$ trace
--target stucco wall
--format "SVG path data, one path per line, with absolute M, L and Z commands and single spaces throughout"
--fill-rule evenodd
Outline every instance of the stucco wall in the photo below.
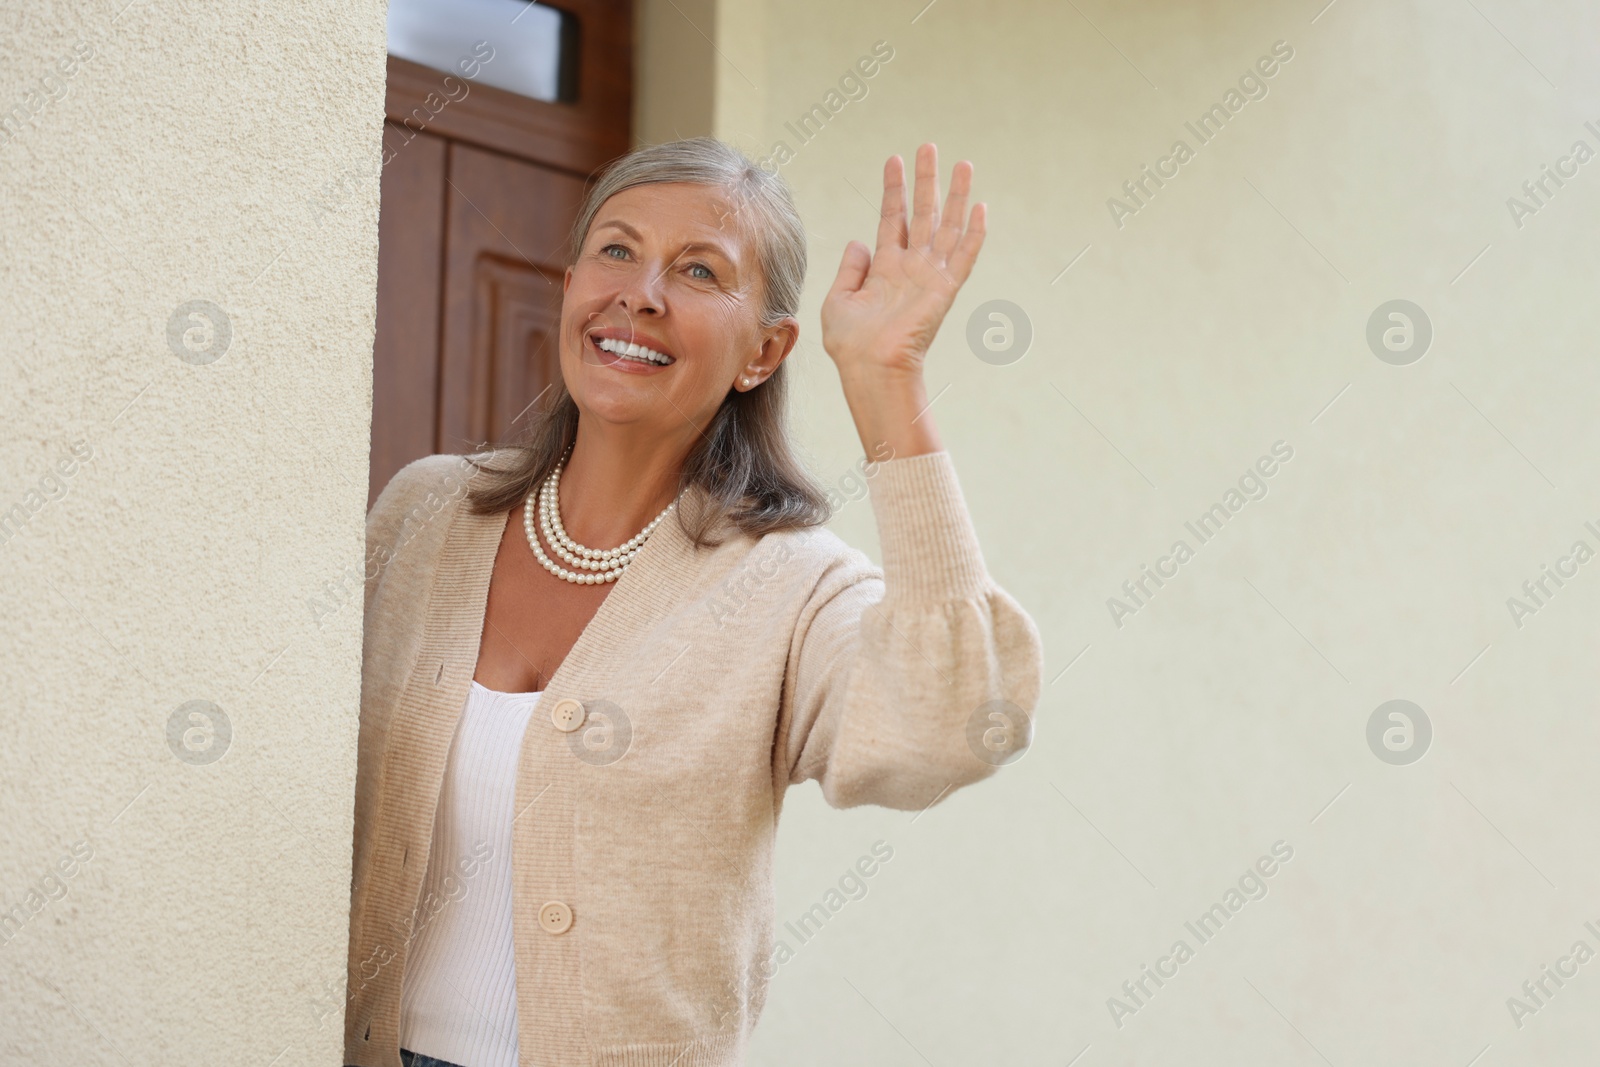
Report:
M 246 5 L 115 0 L 82 4 L 5 3 L 0 22 L 0 266 L 6 310 L 0 336 L 0 513 L 0 606 L 6 639 L 0 669 L 0 907 L 23 909 L 0 921 L 0 1063 L 340 1063 L 361 628 L 361 577 L 370 415 L 384 35 L 382 4 Z
M 779 929 L 821 901 L 878 840 L 894 856 L 780 967 L 751 1057 L 761 1063 L 1459 1063 L 1571 1063 L 1600 1039 L 1600 962 L 1515 1019 L 1507 1001 L 1581 941 L 1600 951 L 1600 858 L 1593 846 L 1600 563 L 1571 557 L 1575 541 L 1600 551 L 1600 366 L 1594 359 L 1600 160 L 1562 163 L 1579 140 L 1600 151 L 1600 9 L 1591 3 L 1057 3 L 867 5 L 823 0 L 719 6 L 716 133 L 760 154 L 785 140 L 794 157 L 782 165 L 814 239 L 801 346 L 799 428 L 817 474 L 849 497 L 860 448 L 818 334 L 816 313 L 847 239 L 872 240 L 882 159 L 936 140 L 945 182 L 956 159 L 971 158 L 991 218 L 988 245 L 931 353 L 933 411 L 961 472 L 993 573 L 1034 612 L 1047 642 L 1047 688 L 1033 749 L 997 777 L 922 814 L 828 810 L 812 787 L 794 791 L 780 833 Z M 1367 742 L 1368 719 L 1392 698 L 1419 705 L 1433 727 L 1425 756 L 1407 766 L 1383 762 Z M 1396 298 L 1420 305 L 1433 328 L 1426 354 L 1407 365 L 1381 360 L 1367 341 L 1369 317 Z M 1033 331 L 1025 356 L 978 358 L 965 336 L 975 309 L 997 299 L 1020 307 Z M 813 137 L 803 144 L 789 127 L 881 40 L 894 51 Z M 1186 929 L 1265 855 L 1263 889 L 1203 943 Z M 1264 57 L 1269 58 L 1208 144 L 1186 129 Z M 1528 615 L 1507 606 L 1546 565 L 1578 570 Z M 1192 155 L 1136 202 L 1122 190 L 1181 140 Z M 1546 163 L 1570 172 L 1532 214 L 1507 206 Z M 1162 984 L 1124 992 L 1182 939 L 1194 953 Z M 869 505 L 849 502 L 834 527 L 857 544 L 875 543 Z M 1202 543 L 1184 524 L 1237 498 L 1223 529 Z M 1132 600 L 1122 588 L 1148 566 L 1177 572 Z M 1161 562 L 1182 539 L 1193 558 Z
M 635 3 L 633 135 L 635 143 L 657 143 L 671 139 L 710 135 L 715 124 L 716 98 L 722 84 L 716 74 L 717 21 L 724 6 L 713 0 L 639 0 Z

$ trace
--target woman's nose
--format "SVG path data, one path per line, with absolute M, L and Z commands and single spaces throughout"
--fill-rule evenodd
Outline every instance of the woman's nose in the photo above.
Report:
M 627 312 L 636 315 L 660 315 L 664 310 L 664 299 L 662 289 L 663 270 L 658 264 L 642 264 L 624 284 L 618 295 L 618 301 Z

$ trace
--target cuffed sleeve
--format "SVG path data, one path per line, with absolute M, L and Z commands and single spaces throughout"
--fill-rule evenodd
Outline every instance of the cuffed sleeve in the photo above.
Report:
M 841 808 L 870 803 L 905 810 L 922 809 L 960 786 L 986 778 L 1026 743 L 1042 686 L 1042 649 L 1036 626 L 1021 606 L 989 577 L 948 452 L 883 461 L 868 482 L 884 560 L 881 572 L 857 553 L 824 571 L 801 615 L 791 650 L 787 747 L 791 784 L 816 777 L 830 806 Z

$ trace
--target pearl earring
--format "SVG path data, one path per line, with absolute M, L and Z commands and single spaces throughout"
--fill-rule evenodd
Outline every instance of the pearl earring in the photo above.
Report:
M 743 385 L 747 387 L 751 384 L 751 378 L 745 377 L 741 379 Z

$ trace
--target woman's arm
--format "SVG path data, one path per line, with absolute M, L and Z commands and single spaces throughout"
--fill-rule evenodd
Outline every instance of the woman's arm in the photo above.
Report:
M 883 549 L 881 573 L 861 558 L 841 560 L 821 578 L 800 617 L 791 649 L 780 740 L 791 784 L 817 777 L 829 804 L 840 808 L 869 803 L 910 811 L 924 808 L 955 788 L 985 778 L 1025 747 L 1042 685 L 1042 646 L 1033 620 L 987 574 L 948 452 L 887 460 L 868 482 Z
M 951 461 L 928 414 L 922 364 L 938 328 L 971 270 L 984 238 L 985 206 L 978 203 L 966 219 L 972 164 L 957 163 L 942 223 L 938 209 L 937 150 L 927 143 L 916 154 L 916 204 L 908 227 L 903 163 L 897 155 L 887 160 L 876 252 L 852 240 L 822 310 L 823 345 L 836 362 L 858 434 L 870 455 L 886 442 L 896 458 L 881 465 L 870 482 L 883 559 L 883 574 L 843 562 L 821 580 L 796 629 L 781 735 L 791 783 L 818 777 L 828 803 L 840 808 L 868 802 L 907 810 L 925 807 L 955 787 L 986 777 L 1026 745 L 1042 684 L 1042 647 L 1034 622 L 988 575 Z

